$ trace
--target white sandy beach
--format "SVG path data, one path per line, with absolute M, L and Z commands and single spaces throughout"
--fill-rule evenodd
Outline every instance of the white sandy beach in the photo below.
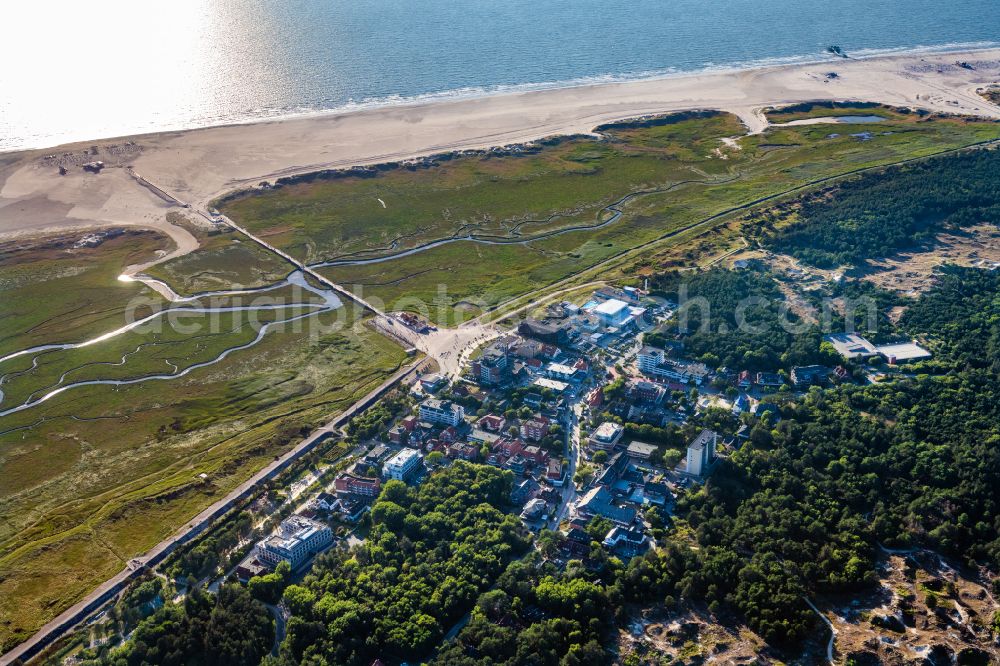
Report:
M 860 100 L 1000 119 L 1000 107 L 988 103 L 975 92 L 977 88 L 1000 81 L 1000 48 L 960 53 L 906 55 L 725 72 L 547 90 L 432 103 L 407 105 L 134 137 L 143 151 L 128 161 L 143 176 L 194 206 L 204 207 L 211 199 L 233 189 L 288 174 L 410 158 L 442 151 L 480 148 L 528 141 L 559 134 L 588 132 L 601 123 L 638 116 L 691 109 L 715 109 L 738 114 L 752 133 L 766 128 L 761 108 L 813 100 Z M 73 167 L 64 177 L 42 157 L 122 142 L 118 139 L 94 141 L 37 151 L 0 154 L 0 237 L 76 226 L 135 225 L 160 229 L 172 235 L 180 253 L 193 249 L 191 234 L 167 224 L 164 217 L 171 206 L 130 178 L 124 168 L 109 168 L 97 176 Z M 956 65 L 966 60 L 973 69 Z

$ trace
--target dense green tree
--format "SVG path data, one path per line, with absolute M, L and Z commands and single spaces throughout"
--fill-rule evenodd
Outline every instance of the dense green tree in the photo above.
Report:
M 1000 153 L 994 150 L 976 150 L 866 173 L 842 183 L 832 190 L 806 195 L 795 208 L 796 222 L 780 231 L 765 233 L 765 244 L 781 252 L 787 252 L 816 266 L 831 267 L 847 264 L 859 264 L 870 258 L 883 257 L 897 250 L 927 242 L 943 229 L 985 222 L 1000 223 L 1000 180 L 996 176 L 1000 168 Z
M 509 561 L 526 551 L 527 543 L 518 519 L 501 511 L 513 486 L 512 474 L 495 468 L 458 461 L 453 465 L 433 473 L 419 488 L 411 489 L 400 483 L 388 482 L 371 512 L 372 529 L 365 543 L 351 550 L 337 549 L 319 557 L 312 571 L 301 584 L 289 587 L 285 595 L 286 604 L 295 613 L 280 651 L 278 663 L 370 664 L 376 656 L 391 660 L 418 659 L 431 653 L 449 627 L 475 606 L 480 594 L 493 585 Z
M 194 589 L 181 604 L 168 603 L 142 622 L 124 645 L 112 651 L 98 662 L 117 666 L 208 666 L 218 664 L 256 666 L 270 649 L 274 639 L 273 620 L 265 607 L 251 597 L 247 591 L 238 585 L 224 585 L 214 597 Z

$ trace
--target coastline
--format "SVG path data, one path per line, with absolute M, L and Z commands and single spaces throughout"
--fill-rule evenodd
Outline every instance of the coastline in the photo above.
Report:
M 432 154 L 524 143 L 552 136 L 590 133 L 600 124 L 645 116 L 691 110 L 715 110 L 738 115 L 751 133 L 763 131 L 767 125 L 762 108 L 812 101 L 869 101 L 946 113 L 1000 118 L 1000 108 L 975 94 L 976 87 L 1000 80 L 1000 47 L 974 50 L 921 51 L 804 63 L 673 74 L 650 78 L 387 105 L 355 110 L 321 112 L 269 120 L 72 143 L 47 149 L 0 153 L 0 237 L 38 233 L 44 230 L 115 225 L 145 226 L 169 233 L 163 216 L 172 205 L 140 186 L 120 168 L 107 168 L 97 177 L 74 168 L 63 177 L 41 162 L 41 156 L 136 141 L 142 152 L 121 162 L 193 205 L 204 207 L 221 195 L 267 180 L 315 171 L 414 159 Z M 957 66 L 958 61 L 971 61 L 973 70 Z
M 528 93 L 607 85 L 619 83 L 632 83 L 718 74 L 729 74 L 770 68 L 841 63 L 843 59 L 826 51 L 807 54 L 767 57 L 681 69 L 670 67 L 621 73 L 603 73 L 562 80 L 473 86 L 407 95 L 390 95 L 352 100 L 324 108 L 268 109 L 241 117 L 176 126 L 165 126 L 144 131 L 113 132 L 103 136 L 69 137 L 57 143 L 0 148 L 0 159 L 4 155 L 56 148 L 80 143 L 236 126 L 261 124 L 347 114 L 378 109 L 405 107 Z M 848 60 L 859 61 L 895 57 L 917 57 L 979 52 L 1000 49 L 1000 41 L 976 41 L 900 47 L 857 49 L 848 53 Z

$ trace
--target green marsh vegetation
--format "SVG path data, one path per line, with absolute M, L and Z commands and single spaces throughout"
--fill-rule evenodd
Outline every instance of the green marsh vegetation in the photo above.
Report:
M 190 231 L 198 240 L 199 246 L 195 251 L 152 267 L 145 272 L 152 277 L 168 283 L 180 294 L 187 295 L 216 290 L 231 289 L 235 287 L 250 288 L 262 287 L 280 281 L 293 269 L 288 263 L 226 227 L 207 229 L 204 223 L 196 224 L 180 213 L 170 213 L 167 220 Z
M 380 263 L 329 266 L 320 270 L 331 279 L 395 308 L 419 311 L 422 306 L 438 324 L 456 323 L 492 306 L 582 274 L 596 265 L 605 269 L 639 250 L 651 254 L 683 242 L 695 231 L 723 230 L 729 212 L 736 213 L 850 172 L 911 159 L 1000 138 L 1000 123 L 916 114 L 864 105 L 809 110 L 817 115 L 880 115 L 884 121 L 867 125 L 813 125 L 771 128 L 763 134 L 740 138 L 738 150 L 720 140 L 745 133 L 737 118 L 723 114 L 686 114 L 651 123 L 622 123 L 601 128 L 599 138 L 577 137 L 546 141 L 524 152 L 478 153 L 366 171 L 363 175 L 310 176 L 272 190 L 241 194 L 223 203 L 225 213 L 301 259 L 312 262 L 385 256 L 444 239 L 469 237 L 522 242 L 496 245 L 460 240 Z M 613 214 L 606 207 L 628 197 L 616 222 L 601 227 Z M 587 229 L 558 233 L 584 225 Z M 798 119 L 794 112 L 781 120 Z
M 258 344 L 180 378 L 115 387 L 95 385 L 73 388 L 27 410 L 0 418 L 0 649 L 6 650 L 126 565 L 127 560 L 150 548 L 299 440 L 304 432 L 328 419 L 375 387 L 407 358 L 398 346 L 370 329 L 359 316 L 345 309 L 314 315 L 324 330 L 290 324 L 273 325 Z M 140 283 L 116 280 L 124 266 L 149 260 L 168 241 L 149 232 L 129 232 L 92 248 L 72 248 L 79 236 L 0 248 L 0 277 L 4 291 L 3 354 L 44 343 L 80 342 L 123 326 L 129 301 L 139 296 L 149 307 L 166 305 L 160 297 Z M 253 341 L 260 325 L 307 311 L 302 305 L 253 312 L 185 313 L 179 322 L 200 330 L 188 333 L 168 325 L 157 331 L 130 332 L 89 347 L 43 353 L 33 369 L 30 354 L 0 364 L 6 409 L 57 385 L 66 372 L 64 383 L 94 379 L 126 379 L 173 372 L 217 357 L 223 350 Z M 285 286 L 265 294 L 289 303 L 317 303 L 316 296 Z M 254 297 L 215 297 L 199 304 L 218 307 L 252 305 Z
M 165 237 L 146 231 L 128 231 L 95 247 L 73 247 L 83 233 L 52 236 L 33 241 L 14 241 L 0 245 L 0 356 L 25 348 L 50 343 L 79 342 L 121 326 L 121 312 L 130 299 L 141 296 L 149 298 L 152 304 L 163 303 L 161 298 L 138 283 L 119 282 L 117 278 L 123 267 L 152 258 L 156 250 L 169 248 L 170 243 Z

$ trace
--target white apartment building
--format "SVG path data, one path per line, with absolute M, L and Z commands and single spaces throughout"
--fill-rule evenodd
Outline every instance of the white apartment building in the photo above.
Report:
M 419 407 L 419 416 L 421 420 L 441 424 L 452 426 L 457 426 L 463 422 L 465 415 L 464 408 L 460 405 L 444 400 L 433 398 L 428 398 L 421 403 Z
M 702 476 L 708 469 L 715 458 L 715 454 L 718 435 L 713 431 L 705 429 L 699 435 L 688 447 L 687 452 L 686 469 L 687 473 L 696 476 Z
M 612 451 L 621 439 L 624 431 L 621 425 L 611 422 L 603 422 L 590 435 L 588 441 L 592 448 L 607 451 Z
M 687 384 L 693 383 L 700 386 L 709 373 L 709 369 L 704 364 L 689 362 L 679 362 L 667 358 L 664 350 L 645 345 L 640 351 L 637 357 L 637 366 L 642 373 L 660 380 L 664 380 Z
M 403 449 L 383 464 L 383 476 L 387 479 L 392 479 L 404 481 L 409 479 L 421 465 L 423 456 L 416 449 Z

